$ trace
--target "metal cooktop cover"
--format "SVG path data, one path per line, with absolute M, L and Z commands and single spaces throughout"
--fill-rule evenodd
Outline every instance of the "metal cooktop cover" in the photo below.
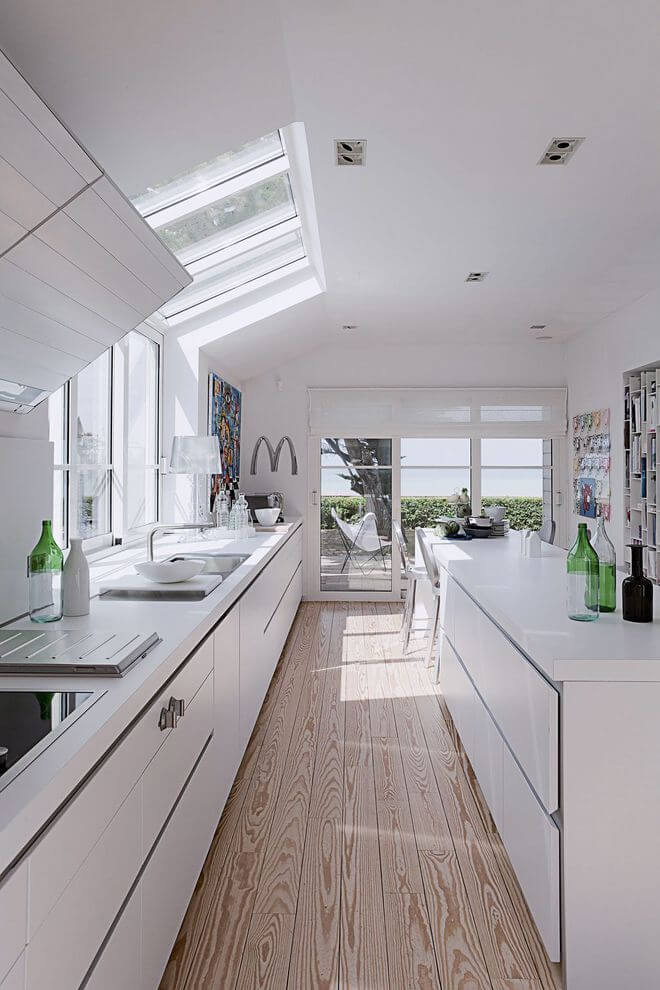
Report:
M 90 675 L 121 676 L 131 664 L 144 655 L 160 640 L 156 632 L 147 634 L 134 631 L 118 633 L 108 630 L 94 632 L 62 628 L 54 629 L 20 629 L 8 627 L 0 630 L 0 674 L 14 675 L 37 674 Z

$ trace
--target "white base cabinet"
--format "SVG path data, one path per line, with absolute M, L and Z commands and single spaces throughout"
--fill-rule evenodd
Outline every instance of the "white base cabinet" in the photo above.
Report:
M 302 538 L 300 528 L 281 547 L 242 596 L 167 683 L 0 887 L 0 990 L 157 990 L 255 721 L 302 596 Z M 162 720 L 170 708 L 176 717 Z

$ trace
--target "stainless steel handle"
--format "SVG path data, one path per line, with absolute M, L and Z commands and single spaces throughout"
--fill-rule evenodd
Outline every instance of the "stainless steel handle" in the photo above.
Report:
M 168 709 L 172 712 L 178 717 L 183 717 L 185 714 L 185 702 L 184 698 L 178 699 L 172 696 L 169 701 Z
M 177 723 L 177 716 L 174 709 L 162 707 L 158 723 L 160 731 L 164 731 L 171 728 L 175 728 Z

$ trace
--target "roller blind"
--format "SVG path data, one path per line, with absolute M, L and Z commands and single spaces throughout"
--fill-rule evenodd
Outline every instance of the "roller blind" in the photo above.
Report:
M 412 437 L 435 436 L 529 437 L 550 438 L 565 436 L 567 431 L 567 389 L 562 387 L 546 388 L 501 388 L 310 388 L 308 392 L 310 435 L 322 436 Z

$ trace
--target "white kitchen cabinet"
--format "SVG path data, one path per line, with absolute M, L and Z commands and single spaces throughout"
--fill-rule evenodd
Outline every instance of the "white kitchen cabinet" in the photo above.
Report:
M 233 608 L 223 619 L 215 629 L 213 636 L 214 682 L 214 735 L 215 765 L 213 787 L 217 796 L 217 815 L 219 819 L 228 796 L 242 756 L 239 737 L 240 720 L 239 715 L 240 683 L 239 636 L 240 631 L 239 608 Z
M 475 735 L 475 717 L 474 713 L 475 699 L 475 693 L 472 683 L 466 673 L 448 639 L 444 637 L 442 641 L 440 663 L 440 683 L 443 695 L 466 752 L 470 758 L 473 752 Z
M 302 536 L 299 530 L 282 548 L 247 591 L 240 602 L 240 735 L 241 750 L 245 749 L 269 685 L 283 645 L 281 636 L 268 636 L 268 629 L 275 622 L 274 629 L 279 629 L 277 615 L 282 608 L 282 615 L 291 615 L 292 601 L 297 607 L 302 593 L 302 584 L 296 582 L 296 575 L 302 565 Z M 286 594 L 293 584 L 293 594 Z
M 213 786 L 214 772 L 214 750 L 210 745 L 204 752 L 147 865 L 141 881 L 142 893 L 142 990 L 155 990 L 158 986 L 209 848 L 217 820 L 217 804 Z
M 141 889 L 138 885 L 128 901 L 110 937 L 84 986 L 84 990 L 140 990 L 141 970 Z
M 105 829 L 98 842 L 41 926 L 32 937 L 27 946 L 26 990 L 72 990 L 80 985 L 113 922 L 139 871 L 141 860 L 141 786 L 137 784 L 115 816 Z M 75 831 L 76 822 L 73 816 L 69 821 L 69 827 Z
M 4 978 L 21 953 L 27 941 L 28 865 L 25 861 L 16 867 L 0 888 L 0 981 Z

